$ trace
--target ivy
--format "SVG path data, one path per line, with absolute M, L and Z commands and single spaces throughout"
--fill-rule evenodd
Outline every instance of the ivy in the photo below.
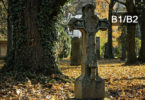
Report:
M 30 72 L 34 73 L 38 71 L 39 72 L 43 74 L 48 75 L 55 73 L 60 73 L 59 67 L 57 61 L 57 53 L 56 55 L 57 48 L 57 44 L 59 41 L 59 37 L 57 28 L 58 22 L 62 17 L 63 16 L 58 16 L 61 12 L 62 14 L 62 7 L 67 0 L 52 0 L 54 1 L 46 0 L 40 0 L 40 3 L 38 7 L 39 11 L 37 14 L 37 18 L 36 22 L 37 22 L 38 33 L 40 37 L 40 42 L 43 50 L 43 54 L 41 59 L 41 63 L 43 63 L 43 67 L 42 65 L 37 66 L 39 67 L 31 66 L 33 62 L 31 60 L 31 56 L 32 58 L 33 51 L 35 51 L 33 47 L 29 46 L 29 42 L 31 45 L 31 39 L 28 39 L 26 31 L 27 27 L 25 25 L 25 17 L 24 19 L 25 11 L 25 7 L 27 6 L 27 2 L 24 0 L 10 0 L 8 1 L 11 5 L 9 6 L 10 12 L 9 19 L 11 23 L 12 31 L 11 29 L 13 40 L 13 47 L 11 51 L 10 55 L 8 55 L 6 65 L 8 67 L 4 67 L 5 71 L 13 71 L 11 70 L 22 72 Z
M 44 49 L 46 49 L 46 55 L 47 55 L 52 58 L 49 60 L 50 64 L 50 65 L 57 66 L 58 68 L 57 62 L 57 58 L 56 54 L 57 48 L 57 43 L 59 40 L 58 30 L 56 29 L 58 24 L 57 22 L 61 19 L 62 16 L 58 16 L 61 12 L 62 14 L 62 7 L 60 6 L 56 6 L 58 5 L 56 1 L 58 0 L 51 1 L 49 0 L 42 0 L 41 6 L 40 8 L 40 12 L 38 16 L 39 16 L 39 22 L 38 24 L 40 29 L 39 30 L 41 33 L 41 40 L 43 44 Z M 53 4 L 55 5 L 52 5 Z

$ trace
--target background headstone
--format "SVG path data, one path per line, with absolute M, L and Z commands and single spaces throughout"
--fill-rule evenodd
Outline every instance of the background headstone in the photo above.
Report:
M 77 37 L 73 37 L 75 38 L 72 38 L 71 43 L 71 48 L 72 46 L 71 51 L 71 66 L 77 66 L 81 65 L 81 39 Z
M 100 60 L 100 37 L 96 37 L 96 52 L 97 56 L 96 54 L 98 60 L 99 58 Z

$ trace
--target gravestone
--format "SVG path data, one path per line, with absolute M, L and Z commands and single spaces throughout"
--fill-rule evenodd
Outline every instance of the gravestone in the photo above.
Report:
M 98 60 L 99 58 L 100 60 L 100 37 L 96 37 L 96 50 L 97 56 L 96 54 Z
M 98 30 L 106 30 L 108 27 L 108 21 L 105 19 L 100 20 L 94 13 L 95 7 L 93 4 L 86 4 L 82 9 L 82 18 L 78 19 L 76 18 L 72 18 L 68 24 L 71 30 L 77 29 L 80 30 L 82 33 L 82 53 L 81 68 L 81 72 L 82 70 L 81 76 L 76 79 L 75 84 L 75 97 L 76 99 L 87 100 L 103 100 L 103 99 L 105 95 L 105 87 L 104 80 L 99 77 L 98 72 L 97 60 L 96 53 L 96 32 L 98 32 Z
M 81 39 L 77 37 L 73 37 L 75 38 L 72 38 L 71 43 L 71 66 L 77 66 L 81 65 Z

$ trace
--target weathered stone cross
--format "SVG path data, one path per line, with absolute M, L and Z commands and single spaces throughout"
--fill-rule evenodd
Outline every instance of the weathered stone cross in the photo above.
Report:
M 82 8 L 83 15 L 82 13 L 82 18 L 78 19 L 74 18 L 71 19 L 69 23 L 69 27 L 72 29 L 77 29 L 81 31 L 82 33 L 82 65 L 81 63 L 82 72 L 81 76 L 76 79 L 75 84 L 75 97 L 78 99 L 89 100 L 93 99 L 98 100 L 99 98 L 99 100 L 104 98 L 105 94 L 104 82 L 98 75 L 96 51 L 96 32 L 99 30 L 106 30 L 108 27 L 108 22 L 106 19 L 102 20 L 98 20 L 100 19 L 94 14 L 95 6 L 91 4 L 89 4 L 85 6 Z

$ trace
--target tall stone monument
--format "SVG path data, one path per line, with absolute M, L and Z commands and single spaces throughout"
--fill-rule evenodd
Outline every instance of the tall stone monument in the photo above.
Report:
M 69 26 L 72 30 L 77 29 L 81 31 L 82 33 L 82 53 L 81 68 L 81 72 L 82 70 L 81 76 L 76 79 L 75 84 L 75 97 L 76 99 L 85 100 L 103 100 L 103 99 L 105 95 L 105 91 L 104 80 L 99 77 L 98 72 L 97 60 L 96 53 L 96 32 L 99 30 L 106 30 L 108 27 L 108 21 L 105 19 L 101 20 L 94 14 L 95 6 L 92 4 L 87 4 L 83 6 L 82 11 L 82 18 L 78 19 L 76 18 L 72 18 L 69 23 Z

